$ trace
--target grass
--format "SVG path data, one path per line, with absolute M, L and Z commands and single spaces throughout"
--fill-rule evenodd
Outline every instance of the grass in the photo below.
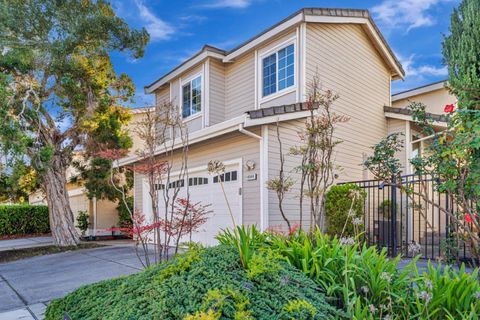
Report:
M 70 246 L 62 247 L 51 245 L 38 247 L 18 249 L 4 251 L 0 251 L 0 263 L 4 263 L 23 259 L 36 256 L 40 256 L 58 253 L 78 250 L 96 248 L 106 246 L 101 244 L 93 243 L 81 243 L 77 246 Z

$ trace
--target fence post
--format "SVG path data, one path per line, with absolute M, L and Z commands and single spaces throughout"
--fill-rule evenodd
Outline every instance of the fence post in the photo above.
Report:
M 390 226 L 391 228 L 390 233 L 391 239 L 390 237 L 390 242 L 392 246 L 392 250 L 391 253 L 394 258 L 397 254 L 397 243 L 396 226 L 397 204 L 396 206 L 397 198 L 397 189 L 396 182 L 397 184 L 396 178 L 397 177 L 393 176 L 391 182 L 392 180 L 391 187 L 391 204 L 390 202 L 391 208 L 391 221 Z

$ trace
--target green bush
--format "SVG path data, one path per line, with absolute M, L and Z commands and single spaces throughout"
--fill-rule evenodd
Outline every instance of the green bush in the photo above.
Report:
M 126 198 L 126 204 L 128 205 L 128 209 L 127 208 L 124 202 L 125 201 L 120 200 L 118 205 L 116 209 L 117 209 L 119 220 L 118 225 L 119 223 L 119 227 L 123 228 L 130 227 L 132 224 L 132 220 L 130 214 L 130 212 L 133 212 L 134 208 L 134 200 L 133 196 L 131 196 Z
M 327 222 L 327 228 L 326 230 L 328 234 L 340 236 L 343 230 L 343 236 L 354 236 L 354 229 L 353 220 L 358 217 L 363 223 L 363 207 L 366 194 L 360 187 L 354 184 L 344 184 L 342 185 L 338 185 L 332 186 L 326 195 L 326 201 L 325 206 Z M 352 209 L 353 217 L 349 217 L 349 211 L 352 205 L 352 200 L 354 191 L 357 194 L 355 202 Z M 347 224 L 344 231 L 345 223 L 348 220 Z
M 87 231 L 90 224 L 89 221 L 89 213 L 86 211 L 79 211 L 78 214 L 76 221 L 77 219 L 77 225 L 76 225 L 80 230 L 82 234 L 82 236 L 85 236 L 86 231 Z
M 43 205 L 28 205 L 0 205 L 0 236 L 21 235 L 50 232 L 48 207 Z
M 46 320 L 63 319 L 63 314 L 66 310 L 72 319 L 332 319 L 339 315 L 337 310 L 329 305 L 315 282 L 283 261 L 277 259 L 267 252 L 263 254 L 261 250 L 255 254 L 248 272 L 242 268 L 237 251 L 234 246 L 221 245 L 216 247 L 201 249 L 192 249 L 170 261 L 137 274 L 82 287 L 63 298 L 55 300 L 49 305 L 46 314 Z M 268 268 L 261 267 L 268 264 Z

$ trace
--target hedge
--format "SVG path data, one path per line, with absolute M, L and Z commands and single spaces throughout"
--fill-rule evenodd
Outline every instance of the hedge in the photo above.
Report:
M 40 233 L 45 233 L 50 232 L 48 207 L 43 205 L 0 205 L 0 236 L 21 235 Z

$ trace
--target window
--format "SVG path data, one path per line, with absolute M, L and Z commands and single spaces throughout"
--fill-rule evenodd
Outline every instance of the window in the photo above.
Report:
M 189 178 L 189 184 L 187 185 L 191 186 L 204 185 L 208 184 L 208 178 L 199 177 L 195 177 L 193 178 Z
M 294 45 L 292 44 L 262 59 L 263 77 L 263 98 L 269 95 L 285 89 L 294 85 Z
M 184 187 L 184 180 L 182 179 L 178 180 L 177 180 L 169 183 L 169 189 L 172 188 L 179 188 Z
M 202 91 L 201 80 L 201 76 L 198 76 L 182 86 L 182 117 L 185 118 L 196 114 L 201 111 L 201 97 Z
M 219 177 L 222 182 L 236 181 L 237 179 L 237 171 L 230 171 L 232 172 L 227 172 L 218 176 L 216 176 L 213 178 L 213 182 L 216 183 L 220 182 L 219 181 Z

